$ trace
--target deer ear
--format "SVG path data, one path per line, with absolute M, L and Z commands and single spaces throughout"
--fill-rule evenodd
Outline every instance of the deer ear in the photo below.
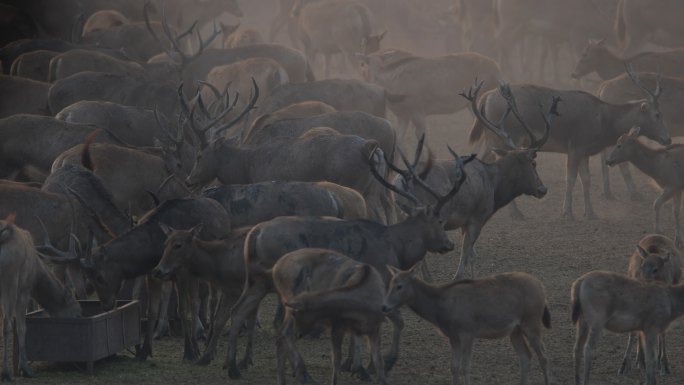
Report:
M 648 257 L 649 253 L 643 248 L 639 245 L 637 245 L 637 250 L 642 260 Z

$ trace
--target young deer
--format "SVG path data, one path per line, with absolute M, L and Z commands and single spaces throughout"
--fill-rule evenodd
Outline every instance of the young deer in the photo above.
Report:
M 572 320 L 577 326 L 577 334 L 574 350 L 575 384 L 580 385 L 580 363 L 584 354 L 584 385 L 588 385 L 593 351 L 604 329 L 618 333 L 639 332 L 641 341 L 644 347 L 646 385 L 656 385 L 656 352 L 658 337 L 662 335 L 672 321 L 684 314 L 684 284 L 670 286 L 659 283 L 640 281 L 618 273 L 603 271 L 593 271 L 582 276 L 573 283 L 571 291 Z
M 471 385 L 470 363 L 472 355 L 472 346 L 474 338 L 500 338 L 508 336 L 520 359 L 521 377 L 521 384 L 528 385 L 529 362 L 531 355 L 528 344 L 534 349 L 543 372 L 545 385 L 549 385 L 549 375 L 548 362 L 541 337 L 542 325 L 547 328 L 551 327 L 550 314 L 547 306 L 544 287 L 539 280 L 529 274 L 518 272 L 505 273 L 478 280 L 461 280 L 438 286 L 430 285 L 418 277 L 418 264 L 406 272 L 388 265 L 392 278 L 382 311 L 389 311 L 405 303 L 422 318 L 436 326 L 442 334 L 450 340 L 452 354 L 451 363 L 452 385 L 460 385 L 460 373 L 463 372 L 464 384 Z
M 629 132 L 620 136 L 616 145 L 608 156 L 606 163 L 611 166 L 627 161 L 631 162 L 639 169 L 654 180 L 663 191 L 653 204 L 655 212 L 655 233 L 663 234 L 660 220 L 660 209 L 665 202 L 672 199 L 675 224 L 675 244 L 681 245 L 683 241 L 679 218 L 681 203 L 681 195 L 684 188 L 684 145 L 676 144 L 662 147 L 655 149 L 650 148 L 638 140 L 641 129 L 635 126 L 631 128 Z
M 642 280 L 663 282 L 670 285 L 679 283 L 681 276 L 681 259 L 680 252 L 672 240 L 662 235 L 652 234 L 642 238 L 630 258 L 628 272 L 629 277 Z M 670 374 L 670 368 L 666 350 L 665 336 L 663 332 L 659 339 L 658 364 L 661 374 Z M 619 374 L 627 374 L 631 368 L 629 357 L 632 347 L 632 342 L 636 337 L 635 333 L 630 333 L 628 343 Z M 637 364 L 644 364 L 643 348 L 639 345 Z

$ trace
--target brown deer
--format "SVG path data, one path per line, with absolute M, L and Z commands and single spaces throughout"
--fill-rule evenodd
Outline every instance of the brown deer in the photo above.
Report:
M 297 337 L 309 333 L 321 322 L 330 326 L 333 366 L 331 384 L 337 385 L 341 366 L 342 344 L 345 333 L 364 336 L 368 339 L 373 363 L 377 374 L 378 383 L 385 384 L 385 374 L 381 343 L 381 326 L 385 317 L 381 310 L 385 292 L 385 283 L 380 275 L 371 265 L 357 261 L 338 252 L 326 249 L 304 248 L 285 254 L 272 267 L 272 280 L 281 302 L 285 309 L 285 315 L 277 339 L 278 385 L 285 385 L 286 353 L 290 353 L 292 363 L 295 369 L 304 364 L 302 358 L 297 352 L 294 346 Z
M 610 166 L 629 161 L 640 170 L 653 179 L 662 191 L 653 204 L 655 215 L 654 231 L 662 235 L 662 228 L 660 218 L 660 211 L 663 204 L 672 198 L 673 204 L 673 212 L 675 223 L 675 243 L 681 245 L 683 241 L 680 223 L 681 195 L 684 188 L 684 178 L 681 165 L 684 160 L 684 146 L 676 144 L 653 149 L 638 140 L 642 132 L 641 128 L 635 126 L 618 138 L 617 143 L 606 159 L 606 163 Z
M 226 364 L 231 378 L 239 378 L 240 372 L 236 364 L 236 348 L 239 326 L 246 320 L 254 319 L 259 304 L 265 295 L 273 290 L 270 268 L 281 257 L 288 252 L 303 248 L 315 247 L 331 249 L 375 267 L 388 282 L 389 278 L 383 267 L 387 264 L 401 268 L 407 268 L 422 260 L 428 251 L 443 253 L 453 250 L 454 245 L 443 230 L 443 223 L 439 218 L 440 210 L 458 191 L 466 177 L 462 170 L 463 160 L 456 155 L 456 168 L 460 173 L 447 194 L 440 196 L 435 205 L 425 207 L 415 195 L 395 187 L 383 179 L 375 164 L 370 161 L 372 173 L 383 185 L 408 199 L 412 204 L 409 217 L 402 222 L 389 226 L 365 220 L 343 220 L 321 217 L 280 217 L 253 227 L 245 243 L 245 254 L 246 278 L 243 293 L 233 309 Z M 403 327 L 403 321 L 398 313 L 394 312 L 388 315 L 394 326 L 390 352 L 385 362 L 385 369 L 389 370 L 397 360 L 400 332 Z M 311 379 L 303 364 L 296 369 L 296 376 L 300 382 Z M 362 367 L 357 369 L 363 373 Z M 210 356 L 204 362 L 210 361 Z
M 66 318 L 72 318 L 81 316 L 81 307 L 68 290 L 63 287 L 41 260 L 35 248 L 31 234 L 14 224 L 16 217 L 12 212 L 4 220 L 0 221 L 0 263 L 2 267 L 0 275 L 0 309 L 3 321 L 3 368 L 0 376 L 3 381 L 12 380 L 9 363 L 9 345 L 12 338 L 13 322 L 15 323 L 18 347 L 16 351 L 19 357 L 14 360 L 19 362 L 19 368 L 25 377 L 35 377 L 34 372 L 29 365 L 26 355 L 25 344 L 26 323 L 25 318 L 28 308 L 29 300 L 33 297 L 40 305 L 44 307 L 51 317 Z
M 663 235 L 652 234 L 644 237 L 639 242 L 629 261 L 628 276 L 632 278 L 648 281 L 656 281 L 671 285 L 678 284 L 681 278 L 681 253 L 673 241 Z M 662 374 L 670 374 L 670 368 L 666 349 L 665 334 L 663 333 L 659 338 L 658 366 Z M 628 374 L 631 368 L 629 357 L 632 347 L 632 340 L 638 340 L 638 336 L 631 332 L 628 342 L 619 374 Z M 639 349 L 637 362 L 643 365 L 643 349 Z
M 406 304 L 420 317 L 433 325 L 448 339 L 451 346 L 451 363 L 452 385 L 459 385 L 462 373 L 465 385 L 470 385 L 471 379 L 470 363 L 472 356 L 472 346 L 475 338 L 502 338 L 508 336 L 520 360 L 521 384 L 528 385 L 529 364 L 531 353 L 528 344 L 536 352 L 544 377 L 544 384 L 549 385 L 549 374 L 548 361 L 541 335 L 543 327 L 551 328 L 551 321 L 543 284 L 536 278 L 526 273 L 514 272 L 500 274 L 477 280 L 459 280 L 442 285 L 431 285 L 419 278 L 417 265 L 406 271 L 402 271 L 393 266 L 387 266 L 392 276 L 383 306 L 383 311 L 390 311 Z
M 588 385 L 594 349 L 604 329 L 617 333 L 625 333 L 638 332 L 643 345 L 645 360 L 645 385 L 656 385 L 657 349 L 658 338 L 665 332 L 672 321 L 684 314 L 684 284 L 671 286 L 656 282 L 647 282 L 633 279 L 622 274 L 605 271 L 593 271 L 582 276 L 573 283 L 571 291 L 572 320 L 577 326 L 577 334 L 574 349 L 575 385 L 581 384 L 580 368 L 584 357 L 584 385 Z

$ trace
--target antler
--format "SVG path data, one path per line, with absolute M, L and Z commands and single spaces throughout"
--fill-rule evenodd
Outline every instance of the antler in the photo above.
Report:
M 166 16 L 165 7 L 162 7 L 162 19 L 161 21 L 162 29 L 169 42 L 171 49 L 167 49 L 155 32 L 151 26 L 148 13 L 148 9 L 150 5 L 148 0 L 143 7 L 143 17 L 148 31 L 154 39 L 168 55 L 169 59 L 175 61 L 182 69 L 191 61 L 200 56 L 205 49 L 222 33 L 215 22 L 213 24 L 213 30 L 211 34 L 207 39 L 203 39 L 200 31 L 197 27 L 197 20 L 185 31 L 176 36 L 170 27 Z M 188 57 L 185 55 L 180 47 L 180 40 L 185 37 L 191 35 L 194 29 L 199 43 L 199 48 L 197 52 Z M 173 59 L 176 57 L 180 58 L 179 62 Z
M 471 103 L 471 110 L 477 119 L 501 139 L 509 148 L 514 149 L 517 147 L 508 133 L 504 130 L 504 123 L 512 109 L 509 103 L 508 108 L 498 123 L 494 123 L 485 116 L 484 105 L 483 105 L 478 109 L 477 103 L 478 95 L 485 81 L 479 81 L 476 77 L 474 83 L 469 89 L 467 93 L 464 91 L 459 94 Z
M 46 226 L 39 216 L 36 215 L 35 217 L 39 223 L 43 232 L 43 245 L 36 245 L 35 248 L 43 257 L 47 257 L 51 261 L 55 263 L 67 263 L 79 260 L 79 256 L 76 251 L 76 244 L 78 240 L 73 232 L 74 222 L 71 223 L 69 241 L 69 248 L 67 252 L 58 249 L 52 245 Z
M 657 105 L 658 99 L 662 92 L 661 75 L 657 73 L 656 82 L 656 86 L 655 91 L 652 91 L 645 86 L 641 81 L 637 73 L 634 72 L 633 67 L 631 63 L 626 62 L 624 64 L 626 72 L 632 81 L 648 95 L 649 100 L 653 105 Z

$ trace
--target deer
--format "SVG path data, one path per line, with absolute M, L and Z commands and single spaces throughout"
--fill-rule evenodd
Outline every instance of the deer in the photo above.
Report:
M 264 114 L 257 117 L 248 128 L 242 131 L 241 135 L 241 142 L 245 143 L 252 134 L 252 132 L 259 132 L 263 127 L 281 120 L 285 120 L 303 118 L 337 111 L 335 108 L 325 103 L 318 101 L 304 101 L 289 105 L 273 112 Z
M 9 75 L 21 77 L 41 82 L 48 82 L 49 72 L 49 67 L 51 59 L 59 54 L 58 52 L 47 50 L 34 50 L 36 51 L 27 52 L 20 55 L 11 63 L 11 68 L 9 72 Z
M 11 212 L 0 223 L 0 263 L 2 267 L 0 275 L 0 306 L 3 322 L 3 364 L 0 378 L 4 381 L 10 381 L 12 377 L 9 364 L 9 345 L 12 338 L 13 322 L 15 323 L 18 347 L 15 354 L 20 355 L 14 359 L 19 363 L 18 368 L 25 377 L 34 377 L 35 373 L 29 364 L 26 354 L 25 342 L 26 326 L 26 314 L 28 310 L 29 300 L 33 297 L 47 312 L 51 317 L 60 318 L 70 318 L 81 317 L 81 307 L 71 294 L 54 276 L 42 261 L 35 247 L 31 234 L 15 224 L 16 214 Z
M 466 166 L 467 180 L 452 200 L 446 202 L 441 214 L 446 230 L 461 229 L 462 239 L 461 257 L 455 278 L 465 277 L 467 265 L 471 265 L 471 275 L 475 275 L 472 260 L 475 255 L 474 247 L 482 229 L 488 221 L 498 210 L 524 194 L 540 199 L 546 195 L 547 191 L 536 170 L 536 154 L 548 139 L 553 117 L 556 113 L 560 98 L 549 96 L 551 102 L 546 113 L 540 104 L 538 111 L 543 118 L 545 128 L 543 135 L 537 136 L 527 124 L 523 124 L 530 139 L 529 146 L 523 147 L 514 143 L 505 124 L 505 118 L 516 106 L 515 99 L 507 93 L 505 85 L 500 87 L 500 92 L 507 96 L 509 106 L 504 115 L 498 122 L 492 121 L 483 110 L 477 108 L 478 95 L 483 83 L 479 80 L 466 92 L 461 95 L 470 102 L 472 111 L 480 123 L 500 139 L 504 146 L 496 150 L 498 158 L 491 164 L 476 158 Z M 418 163 L 422 146 L 421 140 L 412 166 L 407 168 L 409 172 L 398 172 L 394 181 L 395 185 L 411 187 L 425 202 L 434 202 L 435 198 L 447 190 L 460 174 L 452 168 L 451 161 L 427 159 L 432 168 L 419 174 L 413 170 Z M 390 164 L 394 172 L 398 170 Z M 402 154 L 405 163 L 409 163 Z
M 615 28 L 618 39 L 622 46 L 622 55 L 626 57 L 644 49 L 647 43 L 652 43 L 671 48 L 677 48 L 683 45 L 684 41 L 681 37 L 682 29 L 675 15 L 681 14 L 684 10 L 681 3 L 671 0 L 667 0 L 662 3 L 663 8 L 651 9 L 647 0 L 620 0 L 615 19 Z
M 651 234 L 642 238 L 637 245 L 635 250 L 630 257 L 627 275 L 631 278 L 649 281 L 663 282 L 668 285 L 678 284 L 681 278 L 681 256 L 678 248 L 673 241 L 663 235 Z M 658 367 L 662 375 L 671 373 L 666 347 L 664 332 L 659 338 Z M 639 337 L 632 333 L 628 337 L 628 343 L 619 374 L 627 374 L 631 369 L 629 358 L 632 347 L 632 341 Z M 643 349 L 639 349 L 637 362 L 643 365 Z
M 656 72 L 668 76 L 675 76 L 679 77 L 684 76 L 684 72 L 681 68 L 684 63 L 684 50 L 680 49 L 669 50 L 662 52 L 643 52 L 630 57 L 623 57 L 613 52 L 608 48 L 603 39 L 599 40 L 589 40 L 576 64 L 572 73 L 571 77 L 575 79 L 579 79 L 591 73 L 596 72 L 600 79 L 606 81 L 625 73 L 625 68 L 624 63 L 629 63 L 639 72 Z
M 680 174 L 679 165 L 684 155 L 684 146 L 676 144 L 669 146 L 662 146 L 655 149 L 651 148 L 639 141 L 639 137 L 642 131 L 640 127 L 634 126 L 626 133 L 619 137 L 615 146 L 606 159 L 607 166 L 612 166 L 628 161 L 655 181 L 658 187 L 663 190 L 653 203 L 653 207 L 655 212 L 654 231 L 659 234 L 663 232 L 660 220 L 660 211 L 663 204 L 669 200 L 673 200 L 673 213 L 675 221 L 675 235 L 674 240 L 676 244 L 681 245 L 683 241 L 679 218 L 681 202 L 681 194 L 684 189 L 684 180 Z
M 285 310 L 284 319 L 278 333 L 276 344 L 277 358 L 277 384 L 286 385 L 285 367 L 287 352 L 294 353 L 291 359 L 295 369 L 304 363 L 294 347 L 297 335 L 304 335 L 313 330 L 320 322 L 330 326 L 333 368 L 330 384 L 337 385 L 341 366 L 342 344 L 345 333 L 349 332 L 359 336 L 365 336 L 369 344 L 373 363 L 376 370 L 378 383 L 385 384 L 385 374 L 381 343 L 381 328 L 384 317 L 382 307 L 385 291 L 385 283 L 381 275 L 370 265 L 350 258 L 341 253 L 327 249 L 303 248 L 283 255 L 273 266 L 272 271 L 273 283 Z
M 321 217 L 280 217 L 254 226 L 246 238 L 244 253 L 246 272 L 245 286 L 240 298 L 231 311 L 231 327 L 229 332 L 228 353 L 225 365 L 231 378 L 238 378 L 240 374 L 235 355 L 239 327 L 244 321 L 254 319 L 259 304 L 265 295 L 274 289 L 269 269 L 280 258 L 288 252 L 299 249 L 313 247 L 332 249 L 375 267 L 387 282 L 390 277 L 382 272 L 387 264 L 406 269 L 421 260 L 428 251 L 445 253 L 453 249 L 454 245 L 448 238 L 443 227 L 443 221 L 439 218 L 441 209 L 458 191 L 465 180 L 465 174 L 462 170 L 464 162 L 471 161 L 472 157 L 464 160 L 455 154 L 456 168 L 460 174 L 447 194 L 439 197 L 435 205 L 426 206 L 412 193 L 398 188 L 385 180 L 375 164 L 369 161 L 372 173 L 383 186 L 405 197 L 412 204 L 410 214 L 404 221 L 391 226 L 364 220 L 343 220 Z M 388 315 L 394 326 L 390 351 L 385 360 L 385 370 L 390 370 L 398 356 L 399 339 L 403 323 L 399 313 L 393 312 Z M 295 376 L 301 383 L 311 379 L 303 362 L 296 370 Z M 351 366 L 351 370 L 366 378 L 365 370 Z M 213 358 L 207 355 L 200 361 L 207 363 Z
M 425 282 L 419 276 L 418 265 L 404 271 L 388 265 L 391 278 L 383 306 L 383 312 L 391 311 L 406 304 L 420 317 L 435 326 L 449 341 L 451 348 L 451 363 L 452 385 L 458 385 L 462 374 L 466 385 L 471 383 L 470 363 L 472 358 L 472 346 L 475 338 L 499 339 L 508 336 L 520 360 L 521 384 L 528 385 L 529 363 L 531 357 L 530 346 L 536 354 L 542 370 L 545 384 L 549 384 L 549 368 L 542 337 L 542 328 L 551 329 L 551 319 L 543 284 L 534 276 L 521 272 L 509 272 L 475 280 L 458 280 L 442 285 L 433 285 Z
M 604 101 L 617 104 L 639 99 L 648 94 L 648 90 L 655 89 L 659 84 L 662 89 L 662 95 L 659 99 L 659 109 L 662 114 L 663 122 L 668 129 L 670 136 L 675 137 L 684 136 L 684 127 L 682 123 L 684 117 L 678 103 L 684 95 L 684 78 L 665 76 L 655 73 L 633 72 L 632 67 L 628 65 L 629 71 L 612 79 L 604 81 L 598 89 L 597 94 Z M 627 187 L 630 197 L 634 201 L 643 200 L 641 194 L 637 191 L 627 164 L 623 162 L 620 166 L 620 171 Z M 613 201 L 615 198 L 611 190 L 609 180 L 609 171 L 605 161 L 609 150 L 605 150 L 601 153 L 604 197 Z
M 240 29 L 240 23 L 233 25 L 227 25 L 221 22 L 220 25 L 222 32 L 222 48 L 232 48 L 255 44 L 260 44 L 264 42 L 264 40 L 261 34 L 258 30 L 251 28 L 246 28 Z
M 483 55 L 473 52 L 458 53 L 435 57 L 422 57 L 401 50 L 389 49 L 366 55 L 356 55 L 361 58 L 359 70 L 365 80 L 380 86 L 389 93 L 403 96 L 402 100 L 388 104 L 389 109 L 398 117 L 398 129 L 401 143 L 405 141 L 409 123 L 414 125 L 416 139 L 420 138 L 426 131 L 426 117 L 430 115 L 454 113 L 468 107 L 469 103 L 459 96 L 459 90 L 470 84 L 474 76 L 480 77 L 488 87 L 501 79 L 501 70 L 495 61 Z
M 574 281 L 570 292 L 572 313 L 572 322 L 577 325 L 576 340 L 574 348 L 575 385 L 579 385 L 581 381 L 580 372 L 582 361 L 584 361 L 583 384 L 588 385 L 594 349 L 604 329 L 615 333 L 630 333 L 637 332 L 643 345 L 645 360 L 645 385 L 656 385 L 657 350 L 658 338 L 665 332 L 672 321 L 684 314 L 684 284 L 668 285 L 658 282 L 648 282 L 627 277 L 623 274 L 606 271 L 593 271 L 583 275 Z
M 202 196 L 214 199 L 223 205 L 226 210 L 231 216 L 231 221 L 234 227 L 241 227 L 255 225 L 279 216 L 326 216 L 347 219 L 357 219 L 368 218 L 367 210 L 365 201 L 360 193 L 350 188 L 327 182 L 267 181 L 258 183 L 239 185 L 234 184 L 217 186 L 206 189 L 202 192 Z
M 358 65 L 355 55 L 356 51 L 367 54 L 377 51 L 385 33 L 374 35 L 372 34 L 375 22 L 373 13 L 366 5 L 358 1 L 326 1 L 296 0 L 290 12 L 296 23 L 296 35 L 310 63 L 315 63 L 315 53 L 323 53 L 325 61 L 324 77 L 329 79 L 330 71 L 330 61 L 332 54 L 341 53 L 349 66 L 353 69 Z
M 613 144 L 617 138 L 635 124 L 644 127 L 644 135 L 663 144 L 670 144 L 671 140 L 659 110 L 658 100 L 663 88 L 658 87 L 653 91 L 649 91 L 648 98 L 619 104 L 607 103 L 588 93 L 581 91 L 564 91 L 528 84 L 510 86 L 510 93 L 515 95 L 517 106 L 513 115 L 506 118 L 507 128 L 515 143 L 520 143 L 528 137 L 518 117 L 531 124 L 538 124 L 537 109 L 537 101 L 559 96 L 567 107 L 557 119 L 554 129 L 550 131 L 549 139 L 538 151 L 554 152 L 567 154 L 566 171 L 566 184 L 562 216 L 569 220 L 573 219 L 572 196 L 578 173 L 582 182 L 584 205 L 584 218 L 589 219 L 596 218 L 590 195 L 590 177 L 588 163 L 589 157 L 598 153 Z M 493 147 L 501 143 L 500 139 L 490 131 L 485 131 L 483 122 L 478 119 L 472 127 L 469 138 L 470 143 L 481 142 L 480 155 L 490 154 Z M 509 107 L 506 97 L 492 91 L 482 95 L 478 107 L 490 116 L 503 116 Z M 516 217 L 523 216 L 513 204 L 512 209 Z
M 219 239 L 230 231 L 230 218 L 222 206 L 215 201 L 207 198 L 198 197 L 167 200 L 143 217 L 137 226 L 120 236 L 100 245 L 94 249 L 89 257 L 73 261 L 78 263 L 93 283 L 104 310 L 110 310 L 115 307 L 117 295 L 125 279 L 131 279 L 149 274 L 159 261 L 163 252 L 165 236 L 159 226 L 161 222 L 180 228 L 189 228 L 200 223 L 204 224 L 202 235 L 203 239 Z M 148 312 L 149 321 L 143 346 L 137 350 L 136 355 L 139 360 L 145 360 L 152 352 L 151 340 L 158 313 L 160 283 L 148 282 L 149 289 Z M 182 319 L 185 337 L 184 360 L 193 361 L 199 352 L 193 331 L 199 328 L 199 321 L 197 317 L 199 305 L 194 299 L 191 304 L 193 320 L 192 331 L 183 315 Z M 189 277 L 186 272 L 179 272 L 176 281 L 182 297 L 196 298 L 197 282 Z M 178 301 L 182 306 L 181 312 L 183 313 L 187 302 L 185 298 Z
M 0 87 L 4 90 L 0 100 L 0 118 L 8 117 L 12 115 L 19 114 L 50 115 L 50 111 L 48 107 L 48 101 L 47 97 L 49 88 L 49 84 L 16 76 L 12 76 L 0 75 Z

